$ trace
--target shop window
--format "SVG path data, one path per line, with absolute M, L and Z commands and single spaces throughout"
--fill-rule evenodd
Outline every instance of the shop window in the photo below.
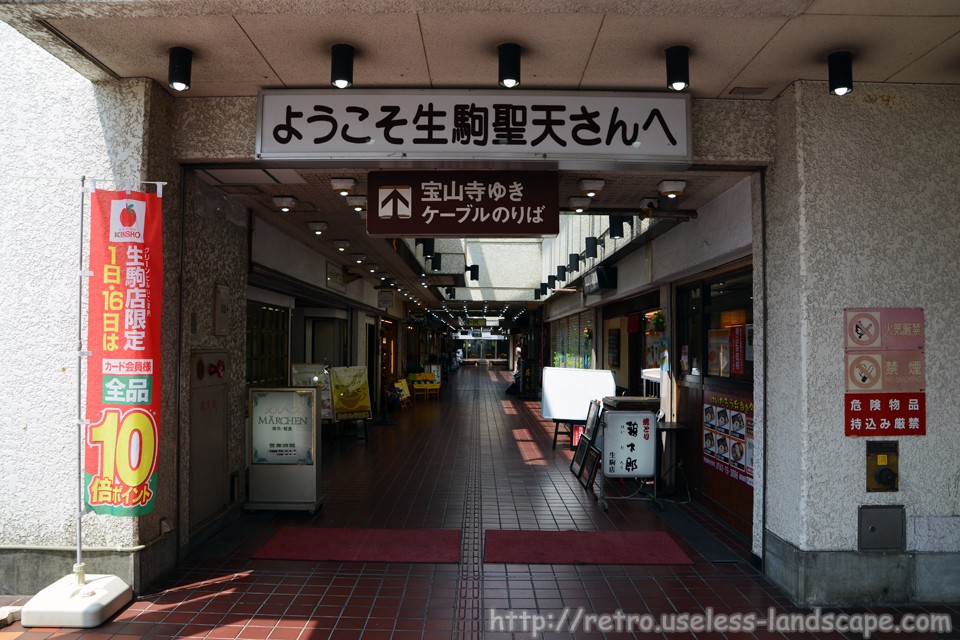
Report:
M 748 270 L 712 279 L 678 291 L 678 357 L 680 373 L 686 376 L 704 376 L 750 382 L 753 376 L 753 318 L 752 271 Z
M 680 374 L 686 376 L 701 376 L 703 359 L 702 320 L 703 306 L 702 302 L 701 287 L 697 286 L 680 290 L 678 296 L 678 339 L 679 351 L 678 358 Z
M 707 350 L 707 375 L 752 382 L 753 372 L 753 327 L 752 272 L 740 272 L 707 283 L 707 297 L 704 308 L 708 325 Z
M 551 366 L 569 368 L 591 368 L 593 344 L 592 312 L 586 312 L 581 314 L 570 316 L 551 324 L 552 362 Z
M 287 386 L 289 366 L 289 310 L 253 301 L 247 301 L 246 360 L 246 376 L 248 385 L 258 387 Z

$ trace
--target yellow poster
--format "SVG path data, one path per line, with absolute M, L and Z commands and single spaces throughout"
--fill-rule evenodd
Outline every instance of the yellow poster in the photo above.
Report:
M 354 366 L 350 367 L 333 367 L 329 369 L 335 420 L 358 420 L 371 418 L 371 404 L 367 376 L 367 368 L 363 366 Z

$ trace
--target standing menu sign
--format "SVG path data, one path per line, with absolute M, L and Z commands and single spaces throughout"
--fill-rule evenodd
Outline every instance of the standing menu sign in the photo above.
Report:
M 316 425 L 316 389 L 250 389 L 250 446 L 249 491 L 246 509 L 302 509 L 314 512 L 321 504 L 319 449 Z
M 121 516 L 140 516 L 152 512 L 156 490 L 161 404 L 161 322 L 163 266 L 161 199 L 158 195 L 136 192 L 95 190 L 91 195 L 88 326 L 88 347 L 90 354 L 87 370 L 86 427 L 84 449 L 84 492 L 86 505 L 95 513 Z
M 250 413 L 251 421 L 252 463 L 257 464 L 295 464 L 312 465 L 314 460 L 313 451 L 314 445 L 315 395 L 313 390 L 292 389 L 284 390 L 256 390 L 251 390 Z
M 370 397 L 367 379 L 367 368 L 363 366 L 352 366 L 350 367 L 335 367 L 330 369 L 334 419 L 339 420 L 358 420 L 372 418 Z
M 604 426 L 603 435 L 603 474 L 607 477 L 651 477 L 655 476 L 656 460 L 656 413 L 646 412 L 608 410 L 603 413 Z
M 318 399 L 318 415 L 320 419 L 333 420 L 333 406 L 328 366 L 322 364 L 306 363 L 293 363 L 291 367 L 291 377 L 290 384 L 294 387 L 316 387 Z

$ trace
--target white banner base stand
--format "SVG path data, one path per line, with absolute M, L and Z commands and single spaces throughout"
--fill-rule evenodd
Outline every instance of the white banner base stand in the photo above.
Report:
M 115 575 L 80 575 L 73 573 L 64 577 L 42 590 L 23 606 L 20 612 L 22 627 L 47 627 L 92 628 L 101 625 L 128 604 L 133 598 L 132 588 Z

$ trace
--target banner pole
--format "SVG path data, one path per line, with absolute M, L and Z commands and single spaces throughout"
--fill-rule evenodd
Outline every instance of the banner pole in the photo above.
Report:
M 78 486 L 77 535 L 77 548 L 76 563 L 74 567 L 78 586 L 86 583 L 85 578 L 84 565 L 82 561 L 82 518 L 85 504 L 83 482 L 83 473 L 84 443 L 85 433 L 82 396 L 82 375 L 84 354 L 83 327 L 83 310 L 82 303 L 84 286 L 87 280 L 82 276 L 86 273 L 83 262 L 84 244 L 84 220 L 86 191 L 85 186 L 86 179 L 83 175 L 81 179 L 80 202 L 79 264 L 78 307 L 78 344 L 77 392 L 78 458 L 77 478 Z

